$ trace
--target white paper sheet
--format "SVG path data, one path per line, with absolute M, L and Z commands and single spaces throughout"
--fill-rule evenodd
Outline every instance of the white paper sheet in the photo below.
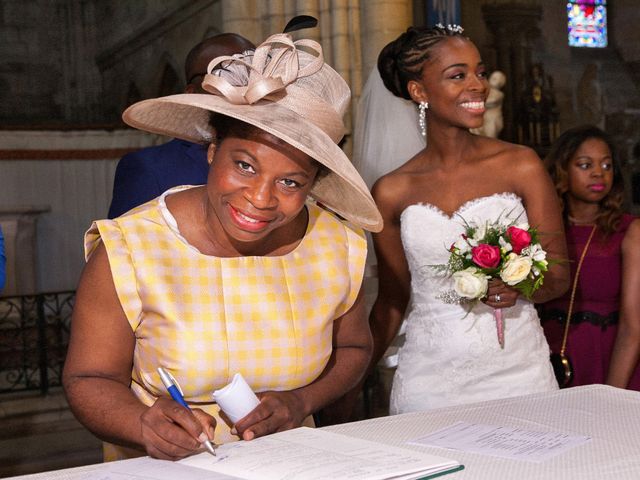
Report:
M 201 480 L 240 480 L 240 478 L 221 473 L 209 471 L 191 467 L 177 463 L 155 459 L 147 457 L 138 458 L 105 464 L 105 467 L 99 471 L 89 472 L 82 477 L 82 480 L 125 480 L 129 479 L 134 480 L 174 480 L 178 479 Z
M 346 479 L 354 480 L 411 479 L 422 478 L 429 474 L 456 468 L 460 465 L 453 460 L 432 455 L 417 451 L 380 444 L 325 431 L 303 427 L 247 442 L 236 442 L 218 447 L 219 460 L 204 453 L 179 461 L 183 464 L 239 476 L 248 480 L 303 479 L 307 480 Z
M 509 427 L 470 423 L 461 421 L 423 437 L 407 442 L 410 444 L 424 446 L 432 446 L 527 461 L 541 462 L 590 441 L 591 437 L 551 431 L 541 432 Z

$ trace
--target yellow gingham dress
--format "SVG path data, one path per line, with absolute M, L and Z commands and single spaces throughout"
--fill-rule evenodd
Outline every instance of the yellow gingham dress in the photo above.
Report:
M 219 415 L 217 406 L 212 400 L 212 392 L 228 384 L 236 372 L 240 372 L 255 391 L 295 389 L 311 383 L 323 370 L 331 354 L 333 321 L 348 311 L 355 301 L 362 282 L 366 253 L 366 243 L 363 232 L 343 223 L 330 213 L 312 204 L 308 203 L 309 220 L 305 237 L 293 251 L 283 256 L 257 256 L 222 258 L 202 254 L 180 235 L 174 218 L 166 207 L 165 197 L 185 187 L 177 187 L 117 219 L 95 221 L 85 235 L 85 256 L 87 260 L 101 240 L 105 244 L 117 294 L 136 339 L 133 363 L 131 389 L 144 404 L 151 405 L 159 395 L 168 396 L 156 369 L 161 365 L 177 379 L 189 404 L 202 409 L 217 418 L 215 441 L 221 443 L 237 439 Z

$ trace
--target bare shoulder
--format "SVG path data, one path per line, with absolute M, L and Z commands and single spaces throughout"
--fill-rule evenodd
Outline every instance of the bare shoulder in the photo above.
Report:
M 503 172 L 508 172 L 510 179 L 517 185 L 523 186 L 532 183 L 543 182 L 547 182 L 548 178 L 548 174 L 545 165 L 536 152 L 532 149 L 526 146 L 511 143 L 493 139 L 488 149 L 487 158 L 491 160 L 497 170 Z
M 374 184 L 372 188 L 372 194 L 375 200 L 383 202 L 397 197 L 398 193 L 403 191 L 409 180 L 408 175 L 401 170 L 395 170 L 379 178 Z
M 486 138 L 483 145 L 486 158 L 491 159 L 508 167 L 512 171 L 516 169 L 543 168 L 543 164 L 540 158 L 534 150 L 526 146 L 516 144 L 496 139 Z
M 397 216 L 402 210 L 406 201 L 407 193 L 411 191 L 412 178 L 412 174 L 410 170 L 403 168 L 399 168 L 383 176 L 375 182 L 372 188 L 372 195 L 382 214 L 387 219 L 391 219 Z
M 546 169 L 542 160 L 534 150 L 528 147 L 520 145 L 513 145 L 512 153 L 512 160 L 516 160 L 514 167 L 518 169 L 524 173 L 528 171 L 531 172 L 538 171 L 538 172 L 542 171 L 546 172 Z

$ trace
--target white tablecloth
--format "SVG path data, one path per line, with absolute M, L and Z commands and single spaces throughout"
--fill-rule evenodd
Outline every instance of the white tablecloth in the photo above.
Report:
M 455 459 L 465 465 L 464 470 L 442 477 L 447 479 L 502 480 L 593 479 L 640 480 L 640 393 L 618 389 L 602 385 L 591 385 L 552 392 L 452 407 L 424 412 L 385 417 L 325 428 L 331 431 L 387 444 L 416 449 Z M 593 437 L 592 441 L 541 463 L 511 460 L 483 455 L 442 449 L 407 445 L 407 442 L 457 422 L 461 421 L 545 431 L 557 431 Z M 25 480 L 75 480 L 99 476 L 101 465 L 88 466 L 14 478 Z
M 425 448 L 428 452 L 456 459 L 465 466 L 465 470 L 444 477 L 451 480 L 470 479 L 478 480 L 515 479 L 519 480 L 558 479 L 595 479 L 640 480 L 640 393 L 601 385 L 591 385 L 545 393 L 446 408 L 424 412 L 400 415 L 329 427 L 332 431 L 383 443 L 411 448 L 406 442 L 460 421 L 544 431 L 557 431 L 593 437 L 592 441 L 541 463 L 526 462 L 435 448 Z

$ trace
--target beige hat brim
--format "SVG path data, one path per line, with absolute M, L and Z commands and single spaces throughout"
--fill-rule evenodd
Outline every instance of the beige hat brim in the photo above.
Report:
M 153 99 L 144 100 L 129 107 L 123 114 L 123 120 L 133 127 L 150 132 L 183 139 L 198 143 L 211 143 L 211 128 L 209 124 L 210 112 L 217 112 L 240 120 L 257 127 L 277 137 L 305 153 L 326 167 L 330 172 L 316 181 L 311 191 L 311 196 L 324 205 L 347 220 L 367 230 L 375 232 L 382 230 L 383 220 L 364 182 L 355 168 L 341 149 L 319 128 L 299 115 L 275 102 L 262 100 L 252 105 L 236 105 L 219 96 L 207 94 L 181 94 Z

